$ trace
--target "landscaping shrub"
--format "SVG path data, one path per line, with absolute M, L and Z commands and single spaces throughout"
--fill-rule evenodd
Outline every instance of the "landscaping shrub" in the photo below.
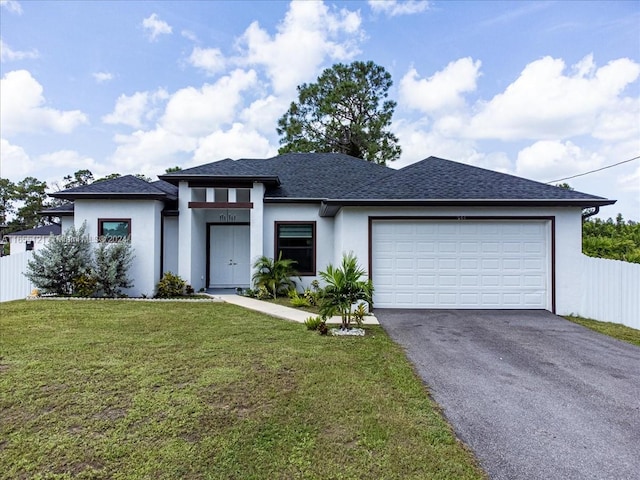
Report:
M 93 268 L 92 251 L 91 245 L 86 234 L 86 222 L 78 229 L 71 227 L 62 234 L 51 238 L 41 250 L 33 252 L 33 258 L 28 261 L 27 268 L 25 275 L 43 294 L 49 294 L 67 296 L 77 294 L 76 289 L 78 279 L 90 276 Z M 87 285 L 82 285 L 83 290 Z
M 319 316 L 316 316 L 312 317 L 308 317 L 304 322 L 304 324 L 308 330 L 319 330 L 320 326 L 324 323 L 324 320 Z
M 305 307 L 309 307 L 312 305 L 309 301 L 306 296 L 302 296 L 295 290 L 291 290 L 289 293 L 289 297 L 291 305 L 296 308 Z
M 260 257 L 253 265 L 255 272 L 252 277 L 253 284 L 259 291 L 262 287 L 268 292 L 270 298 L 275 298 L 281 295 L 286 295 L 291 289 L 295 289 L 295 283 L 291 277 L 299 276 L 293 266 L 296 262 L 294 260 L 282 259 L 282 253 L 281 251 L 277 260 L 264 256 Z
M 184 295 L 187 284 L 182 278 L 170 272 L 166 272 L 156 286 L 156 291 L 155 298 L 165 298 L 178 297 Z
M 73 282 L 73 287 L 75 295 L 82 297 L 89 297 L 93 296 L 96 292 L 97 288 L 97 282 L 94 276 L 86 274 L 76 278 Z
M 326 283 L 320 312 L 326 318 L 338 313 L 342 319 L 342 329 L 349 329 L 353 317 L 352 306 L 361 300 L 372 305 L 373 287 L 371 280 L 366 279 L 364 269 L 360 266 L 353 252 L 343 256 L 341 267 L 335 267 L 330 263 L 324 271 L 320 272 L 320 276 Z
M 118 297 L 123 295 L 121 289 L 133 287 L 133 283 L 128 277 L 127 273 L 133 260 L 133 255 L 130 243 L 128 241 L 112 242 L 101 242 L 95 252 L 95 268 L 93 274 L 97 291 L 107 297 Z

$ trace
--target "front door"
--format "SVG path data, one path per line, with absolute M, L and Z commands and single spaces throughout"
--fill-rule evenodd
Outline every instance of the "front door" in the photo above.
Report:
M 225 225 L 210 225 L 210 243 L 209 288 L 247 287 L 250 283 L 250 232 L 249 225 L 238 225 L 229 224 Z

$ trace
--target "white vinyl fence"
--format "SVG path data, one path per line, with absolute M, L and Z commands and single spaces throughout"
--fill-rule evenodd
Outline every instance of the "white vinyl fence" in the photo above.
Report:
M 597 320 L 622 324 L 640 330 L 640 264 L 583 256 L 582 286 L 583 288 L 580 309 L 575 313 L 580 316 Z
M 0 302 L 27 298 L 33 289 L 31 282 L 22 274 L 27 270 L 27 262 L 33 257 L 33 251 L 26 251 L 2 257 L 0 257 Z

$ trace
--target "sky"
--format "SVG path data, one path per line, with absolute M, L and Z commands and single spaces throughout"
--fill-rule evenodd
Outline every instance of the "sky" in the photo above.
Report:
M 562 181 L 583 192 L 619 200 L 615 205 L 601 208 L 600 216 L 640 220 L 640 159 L 628 161 L 640 155 L 640 1 L 512 1 L 252 1 L 64 1 L 0 0 L 0 176 L 16 182 L 30 175 L 44 181 L 55 191 L 64 176 L 88 168 L 98 177 L 113 173 L 157 176 L 173 165 L 185 168 L 227 158 L 267 158 L 278 153 L 277 121 L 297 98 L 297 85 L 314 82 L 324 69 L 338 63 L 370 60 L 386 68 L 394 80 L 388 96 L 397 102 L 391 127 L 404 152 L 390 167 L 399 168 L 432 155 L 543 182 Z M 588 175 L 564 178 L 626 162 Z

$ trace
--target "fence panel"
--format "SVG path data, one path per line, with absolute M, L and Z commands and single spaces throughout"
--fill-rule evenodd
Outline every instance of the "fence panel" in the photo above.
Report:
M 636 264 L 614 260 L 595 258 L 583 255 L 583 288 L 580 308 L 577 313 L 582 317 L 623 324 L 640 330 L 640 264 Z
M 2 257 L 0 257 L 0 302 L 2 302 L 26 298 L 30 294 L 33 289 L 33 285 L 23 274 L 27 268 L 27 262 L 33 257 L 33 251 L 26 251 Z

